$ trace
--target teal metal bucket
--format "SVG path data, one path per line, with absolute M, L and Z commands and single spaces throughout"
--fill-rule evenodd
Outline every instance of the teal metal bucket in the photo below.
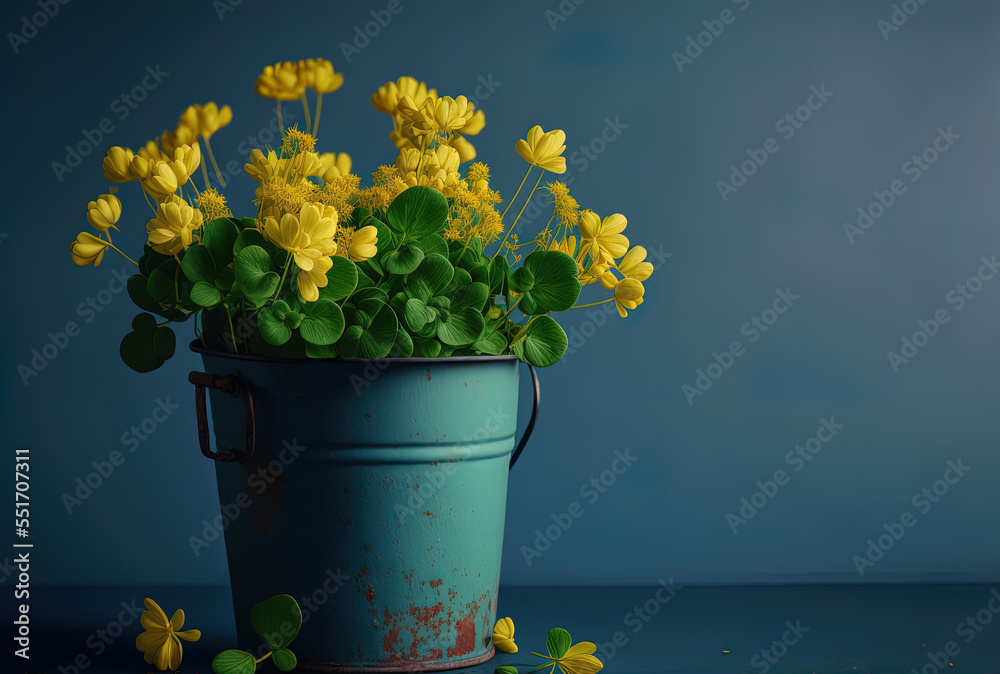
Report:
M 528 428 L 514 454 L 518 389 L 518 362 L 514 356 L 422 359 L 346 360 L 287 359 L 232 355 L 191 346 L 202 355 L 206 373 L 193 372 L 201 449 L 215 464 L 240 648 L 258 654 L 261 643 L 247 619 L 253 605 L 276 594 L 291 594 L 303 609 L 303 625 L 291 646 L 303 670 L 429 671 L 472 666 L 492 658 L 508 474 L 529 436 L 537 410 L 538 380 L 531 369 L 536 401 Z M 217 451 L 211 450 L 204 391 L 208 390 Z

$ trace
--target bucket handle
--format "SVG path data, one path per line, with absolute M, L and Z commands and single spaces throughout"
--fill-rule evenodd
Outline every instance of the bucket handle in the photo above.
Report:
M 540 389 L 539 380 L 535 368 L 529 364 L 528 366 L 532 377 L 533 397 L 533 403 L 531 416 L 523 434 L 512 456 L 509 466 L 509 470 L 513 468 L 515 464 L 525 447 L 532 433 L 537 417 L 540 401 Z
M 195 387 L 196 414 L 199 443 L 202 452 L 207 458 L 223 462 L 245 462 L 252 457 L 255 447 L 255 420 L 253 400 L 250 390 L 240 378 L 235 375 L 220 376 L 196 371 L 191 371 L 188 379 Z M 210 434 L 206 409 L 205 388 L 217 389 L 234 397 L 242 395 L 244 402 L 246 437 L 244 450 L 233 449 L 229 452 L 215 452 L 211 450 Z

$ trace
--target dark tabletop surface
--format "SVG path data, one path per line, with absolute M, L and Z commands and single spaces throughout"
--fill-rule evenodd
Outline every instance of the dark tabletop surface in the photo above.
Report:
M 905 586 L 811 586 L 685 587 L 670 593 L 651 587 L 503 587 L 500 596 L 500 615 L 513 617 L 520 654 L 501 654 L 482 666 L 458 671 L 491 673 L 498 665 L 513 664 L 525 672 L 539 662 L 528 652 L 545 650 L 544 639 L 549 627 L 565 627 L 576 641 L 589 640 L 599 644 L 605 672 L 757 673 L 840 673 L 933 674 L 939 671 L 972 674 L 1000 674 L 1000 612 L 999 585 L 909 585 Z M 32 588 L 31 622 L 32 626 L 31 662 L 17 659 L 9 672 L 57 672 L 61 674 L 131 674 L 149 671 L 133 643 L 141 628 L 137 619 L 113 639 L 118 627 L 107 628 L 130 606 L 142 608 L 143 597 L 152 597 L 169 613 L 180 607 L 186 612 L 185 628 L 198 628 L 204 633 L 199 643 L 186 643 L 181 673 L 210 673 L 209 663 L 216 653 L 236 645 L 228 587 L 48 587 Z

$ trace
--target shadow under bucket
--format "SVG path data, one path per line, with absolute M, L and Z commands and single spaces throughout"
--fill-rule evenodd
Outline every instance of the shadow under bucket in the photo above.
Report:
M 508 473 L 527 440 L 537 414 L 538 380 L 532 368 L 535 397 L 532 419 L 514 455 L 518 390 L 518 362 L 515 356 L 420 359 L 346 360 L 289 359 L 234 355 L 203 349 L 196 342 L 191 348 L 202 355 L 206 373 L 193 372 L 201 449 L 215 463 L 240 648 L 255 652 L 261 645 L 248 620 L 251 606 L 276 594 L 290 594 L 302 606 L 303 626 L 291 646 L 303 670 L 431 671 L 476 665 L 492 658 Z M 204 399 L 208 389 L 217 450 L 211 451 Z

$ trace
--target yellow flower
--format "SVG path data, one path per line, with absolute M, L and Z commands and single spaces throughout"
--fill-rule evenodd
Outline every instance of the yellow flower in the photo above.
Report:
M 275 175 L 278 165 L 278 157 L 273 149 L 265 156 L 262 151 L 258 149 L 254 149 L 250 155 L 250 162 L 244 165 L 245 170 L 250 177 L 258 182 L 262 182 L 266 179 Z
M 74 263 L 79 266 L 86 266 L 91 265 L 96 267 L 101 263 L 104 253 L 110 242 L 101 239 L 88 232 L 80 232 L 76 239 L 71 245 L 71 256 Z
M 617 265 L 620 272 L 627 278 L 632 278 L 640 281 L 644 281 L 650 276 L 653 271 L 653 267 L 652 263 L 644 261 L 647 253 L 646 249 L 641 246 L 636 246 L 631 248 Z
M 437 98 L 437 91 L 433 89 L 428 89 L 426 83 L 417 81 L 414 77 L 404 76 L 399 78 L 394 82 L 388 82 L 380 88 L 371 97 L 372 104 L 378 111 L 394 116 L 398 114 L 397 108 L 399 99 L 405 96 L 409 96 L 417 107 L 422 105 L 427 98 Z
M 419 106 L 410 96 L 403 96 L 398 103 L 398 111 L 406 123 L 402 130 L 404 136 L 418 136 L 435 133 L 449 133 L 461 130 L 474 114 L 473 107 L 463 95 L 456 98 L 447 96 L 436 99 L 428 98 Z
M 336 177 L 340 177 L 350 173 L 352 166 L 352 162 L 351 158 L 348 154 L 343 152 L 339 153 L 327 152 L 319 155 L 322 167 L 321 175 L 324 181 L 326 182 Z
M 524 160 L 533 165 L 560 175 L 566 171 L 566 159 L 561 156 L 565 148 L 565 133 L 561 130 L 553 130 L 545 133 L 540 126 L 536 125 L 528 131 L 527 138 L 518 140 L 515 147 L 518 153 Z
M 318 154 L 314 152 L 303 152 L 298 154 L 290 160 L 292 169 L 298 174 L 303 177 L 320 175 L 323 171 L 322 162 Z
M 553 250 L 562 252 L 570 256 L 575 258 L 577 247 L 577 241 L 575 236 L 568 236 L 560 240 L 554 238 L 548 245 L 545 250 Z
M 518 652 L 518 648 L 513 639 L 515 627 L 511 618 L 506 617 L 497 621 L 493 631 L 492 640 L 496 650 L 506 653 L 514 653 Z
M 103 160 L 104 176 L 105 179 L 116 183 L 127 183 L 138 178 L 132 169 L 133 152 L 128 148 L 116 146 L 109 149 L 106 156 Z
M 114 227 L 117 231 L 116 223 L 120 217 L 122 208 L 120 200 L 112 194 L 103 194 L 95 201 L 89 202 L 87 208 L 87 220 L 94 227 L 102 232 L 106 232 L 109 228 Z
M 644 288 L 640 280 L 632 278 L 625 278 L 618 282 L 614 289 L 614 300 L 620 316 L 624 319 L 628 315 L 626 309 L 633 310 L 643 301 Z
M 305 86 L 314 90 L 318 94 L 332 93 L 342 86 L 344 79 L 343 73 L 336 73 L 331 62 L 325 59 L 308 59 L 298 62 L 299 75 Z
M 297 267 L 308 272 L 319 258 L 333 254 L 337 251 L 334 239 L 337 229 L 338 214 L 336 208 L 316 203 L 304 203 L 301 208 L 298 215 L 287 213 L 282 216 L 280 223 L 271 217 L 265 218 L 265 230 L 269 241 L 291 253 Z
M 282 147 L 282 155 L 285 157 L 291 157 L 304 152 L 310 152 L 314 151 L 316 141 L 315 137 L 306 132 L 298 131 L 297 124 L 285 129 Z
M 199 229 L 203 223 L 203 216 L 201 211 L 192 207 L 179 196 L 174 195 L 169 197 L 158 205 L 156 217 L 147 224 L 148 239 L 149 243 L 156 251 L 166 255 L 175 255 L 189 247 L 194 241 L 194 230 Z
M 158 162 L 155 164 L 151 164 L 148 177 L 142 179 L 142 184 L 146 191 L 158 201 L 162 201 L 176 192 L 179 183 L 176 172 L 172 168 L 171 163 L 165 162 Z M 136 160 L 141 160 L 141 157 L 137 157 Z
M 202 160 L 200 146 L 197 142 L 192 146 L 186 144 L 179 147 L 174 150 L 174 161 L 170 162 L 170 166 L 175 174 L 179 185 L 184 185 L 199 167 Z
M 199 135 L 207 140 L 218 130 L 223 127 L 228 125 L 232 120 L 232 111 L 230 105 L 225 105 L 220 109 L 215 102 L 210 102 L 202 106 L 194 106 L 197 112 L 198 124 L 197 130 Z
M 307 270 L 300 268 L 297 278 L 297 284 L 301 297 L 308 302 L 316 302 L 319 298 L 319 288 L 324 287 L 329 283 L 326 274 L 332 267 L 332 259 L 329 257 L 319 257 L 314 262 L 313 267 Z
M 628 249 L 629 241 L 621 232 L 626 228 L 627 222 L 626 218 L 620 214 L 615 214 L 605 217 L 602 221 L 598 215 L 592 211 L 588 210 L 581 214 L 578 224 L 584 249 L 590 252 L 592 258 L 597 262 L 605 262 L 609 263 L 625 254 Z
M 377 228 L 369 225 L 358 229 L 354 234 L 347 252 L 348 258 L 355 262 L 361 262 L 374 256 L 377 252 Z
M 210 188 L 201 192 L 198 197 L 198 205 L 203 214 L 204 221 L 209 222 L 221 217 L 231 217 L 232 213 L 227 205 L 225 197 L 214 188 Z
M 279 100 L 298 100 L 304 92 L 306 86 L 300 79 L 298 64 L 286 61 L 277 63 L 273 66 L 266 66 L 255 83 L 254 88 L 255 92 L 262 97 Z
M 131 169 L 134 175 L 141 181 L 148 179 L 156 167 L 157 161 L 153 161 L 141 155 L 135 155 L 131 161 Z
M 201 632 L 195 629 L 181 631 L 185 618 L 183 610 L 178 609 L 168 622 L 165 612 L 150 598 L 146 598 L 144 602 L 146 609 L 139 618 L 144 630 L 136 639 L 136 648 L 143 652 L 145 663 L 154 665 L 159 670 L 177 670 L 182 660 L 183 650 L 180 639 L 193 642 L 200 640 Z
M 161 136 L 160 141 L 164 149 L 168 154 L 172 153 L 179 147 L 186 144 L 193 146 L 197 141 L 198 137 L 197 116 L 197 112 L 193 105 L 189 109 L 195 112 L 194 127 L 184 121 L 179 122 L 177 126 L 173 132 L 165 130 Z
M 165 161 L 169 160 L 169 156 L 162 150 L 155 139 L 146 142 L 145 145 L 140 148 L 136 154 L 139 156 L 144 158 L 151 162 L 161 161 Z

